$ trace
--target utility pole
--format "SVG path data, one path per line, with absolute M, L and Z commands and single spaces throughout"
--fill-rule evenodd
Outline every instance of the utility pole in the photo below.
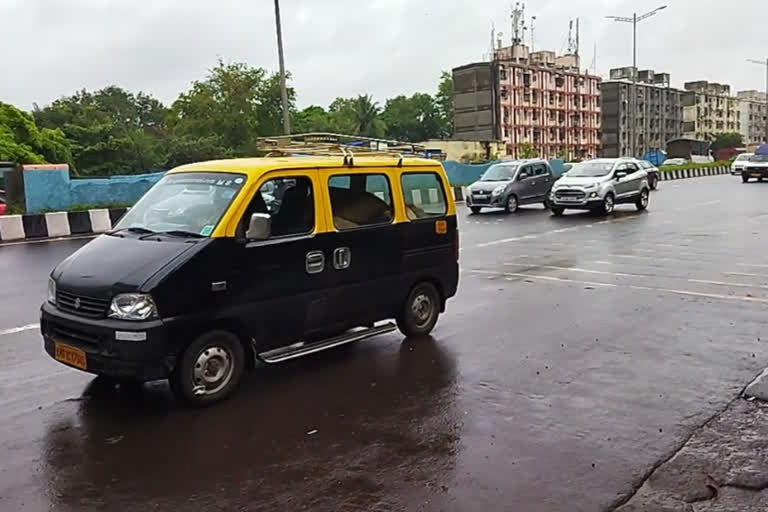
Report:
M 632 81 L 630 108 L 630 118 L 631 156 L 636 157 L 636 114 L 637 96 L 636 92 L 637 80 L 637 24 L 642 21 L 654 15 L 660 11 L 667 8 L 666 4 L 639 16 L 634 12 L 632 17 L 610 16 L 605 17 L 617 22 L 632 23 L 633 27 L 633 58 Z
M 281 23 L 279 0 L 274 0 L 275 10 L 275 17 L 279 63 L 281 98 L 283 114 L 283 130 L 285 135 L 290 135 L 291 131 L 290 122 L 290 115 L 286 79 Z
M 762 65 L 766 67 L 766 90 L 765 94 L 766 104 L 765 106 L 766 110 L 764 119 L 765 125 L 765 143 L 768 144 L 768 58 L 764 61 L 757 60 L 751 59 L 746 59 L 750 62 L 755 64 Z

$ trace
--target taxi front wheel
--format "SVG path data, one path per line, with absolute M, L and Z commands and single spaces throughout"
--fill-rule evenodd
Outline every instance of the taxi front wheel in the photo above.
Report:
M 427 282 L 422 282 L 413 287 L 407 298 L 400 315 L 397 319 L 397 325 L 400 331 L 407 337 L 423 336 L 429 334 L 432 330 L 437 322 L 440 311 L 440 296 L 435 286 Z
M 234 391 L 243 375 L 245 358 L 243 347 L 237 337 L 226 331 L 212 331 L 198 337 L 180 356 L 170 380 L 171 387 L 177 398 L 192 406 L 206 406 L 224 399 Z

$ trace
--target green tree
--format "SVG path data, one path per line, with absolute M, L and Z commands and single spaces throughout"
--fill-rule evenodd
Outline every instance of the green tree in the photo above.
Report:
M 419 142 L 441 137 L 441 120 L 434 98 L 427 94 L 417 93 L 410 97 L 398 96 L 387 101 L 381 117 L 386 127 L 386 133 L 388 137 L 411 142 Z
M 379 117 L 380 111 L 378 103 L 373 100 L 371 96 L 366 94 L 358 96 L 352 103 L 354 110 L 354 116 L 355 125 L 354 134 L 369 137 L 382 137 L 384 134 L 384 125 Z
M 72 166 L 73 164 L 71 143 L 60 129 L 38 128 L 32 115 L 22 111 L 11 105 L 0 102 L 0 160 L 7 160 L 24 164 L 35 163 L 66 163 Z
M 441 78 L 438 87 L 438 91 L 435 99 L 440 121 L 439 137 L 445 139 L 452 137 L 454 128 L 454 102 L 453 98 L 454 92 L 454 85 L 452 75 L 446 71 L 442 71 Z
M 518 145 L 518 158 L 524 159 L 529 158 L 534 158 L 538 156 L 538 152 L 536 148 L 530 142 L 524 142 Z
M 294 114 L 292 124 L 294 133 L 321 132 L 326 132 L 333 131 L 331 121 L 331 116 L 323 107 L 317 106 L 310 106 Z
M 60 128 L 64 135 L 73 142 L 72 155 L 75 170 L 80 174 L 89 175 L 127 174 L 148 172 L 162 168 L 166 159 L 164 119 L 167 111 L 159 101 L 141 92 L 135 95 L 115 86 L 111 86 L 95 92 L 81 91 L 69 97 L 62 98 L 41 109 L 36 107 L 34 111 L 35 120 L 42 127 L 51 129 Z
M 208 150 L 225 155 L 243 156 L 255 154 L 256 137 L 280 134 L 282 129 L 282 113 L 278 75 L 269 73 L 261 68 L 254 68 L 242 63 L 226 64 L 220 60 L 218 65 L 211 69 L 205 80 L 193 82 L 191 89 L 179 96 L 170 109 L 168 124 L 172 136 L 189 140 L 204 139 Z M 182 154 L 172 154 L 169 159 L 175 161 L 183 161 Z M 293 105 L 296 93 L 289 88 L 289 102 Z
M 735 132 L 725 133 L 717 135 L 714 141 L 711 145 L 711 150 L 713 153 L 724 148 L 737 148 L 743 146 L 743 137 L 741 133 Z

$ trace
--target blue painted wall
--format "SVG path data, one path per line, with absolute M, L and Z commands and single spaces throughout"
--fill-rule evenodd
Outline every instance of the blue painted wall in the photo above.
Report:
M 141 175 L 115 176 L 108 178 L 80 179 L 71 179 L 67 169 L 42 170 L 26 169 L 24 173 L 25 198 L 27 211 L 33 213 L 44 211 L 66 210 L 77 204 L 104 205 L 111 203 L 131 203 L 137 200 L 155 183 L 166 173 L 162 172 Z
M 495 161 L 482 164 L 466 164 L 455 161 L 444 161 L 443 165 L 450 182 L 451 186 L 467 186 L 478 180 L 481 175 L 492 165 L 501 161 Z M 564 162 L 560 159 L 549 160 L 554 176 L 560 176 L 564 170 Z

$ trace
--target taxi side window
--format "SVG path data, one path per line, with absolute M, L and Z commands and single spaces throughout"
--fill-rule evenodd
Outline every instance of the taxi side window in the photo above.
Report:
M 313 191 L 311 180 L 307 177 L 283 177 L 272 179 L 264 183 L 254 195 L 238 228 L 238 235 L 243 236 L 248 227 L 251 215 L 255 213 L 268 213 L 271 217 L 271 237 L 276 237 L 305 234 L 312 232 L 315 224 L 315 211 Z
M 406 214 L 409 220 L 444 216 L 447 212 L 447 201 L 441 180 L 437 173 L 403 173 L 401 179 L 403 197 L 406 209 Z
M 338 230 L 351 229 L 362 227 L 391 223 L 394 218 L 394 211 L 392 203 L 390 184 L 385 174 L 351 174 L 349 175 L 335 175 L 329 178 L 329 193 L 334 225 Z

